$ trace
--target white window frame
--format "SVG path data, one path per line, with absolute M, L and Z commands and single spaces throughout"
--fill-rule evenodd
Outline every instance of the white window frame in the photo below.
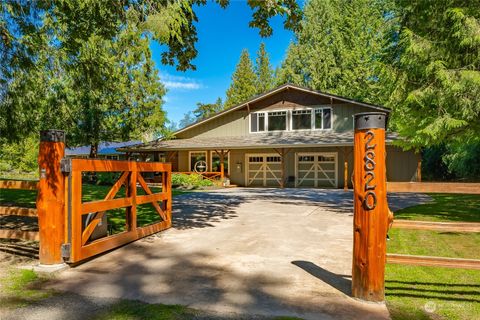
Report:
M 194 153 L 201 153 L 205 154 L 205 160 L 207 163 L 207 168 L 209 168 L 208 160 L 208 156 L 207 151 L 203 151 L 202 150 L 198 151 L 189 151 L 188 156 L 188 172 L 193 172 L 191 168 L 192 168 L 191 161 L 191 154 Z
M 213 172 L 213 157 L 216 153 L 215 151 L 211 151 L 210 154 L 210 164 L 209 169 L 210 167 L 210 172 Z M 227 154 L 226 152 L 228 167 L 226 172 L 229 176 L 230 174 L 230 152 L 228 152 Z M 224 151 L 226 150 L 222 150 L 220 151 Z M 217 155 L 218 157 L 218 154 Z
M 265 112 L 261 111 L 263 112 L 254 112 L 250 113 L 248 118 L 249 128 L 249 133 L 259 133 L 268 132 L 267 122 L 268 117 Z M 252 129 L 252 119 L 251 115 L 255 113 L 256 115 L 257 113 L 257 131 L 253 132 Z M 259 114 L 263 114 L 264 120 L 264 129 L 265 130 L 261 131 L 258 130 L 259 126 Z
M 290 109 L 283 109 L 253 112 L 249 113 L 249 133 L 253 134 L 271 132 L 295 132 L 308 131 L 333 130 L 334 123 L 333 110 L 332 106 L 316 106 L 314 107 L 309 107 Z M 303 110 L 311 110 L 311 129 L 293 129 L 293 111 L 300 111 Z M 268 112 L 286 112 L 286 130 L 282 130 L 268 131 Z M 251 114 L 257 114 L 257 129 L 258 127 L 258 114 L 264 114 L 265 124 L 264 131 L 258 131 L 252 132 L 251 120 Z M 330 128 L 323 129 L 323 109 L 329 109 L 331 116 L 330 122 L 331 124 Z M 322 128 L 315 128 L 315 115 L 318 110 L 322 110 Z

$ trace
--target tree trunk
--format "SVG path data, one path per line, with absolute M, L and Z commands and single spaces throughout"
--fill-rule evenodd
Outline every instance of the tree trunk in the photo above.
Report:
M 90 155 L 89 153 L 89 158 L 97 158 L 98 154 L 98 143 L 93 143 L 95 144 L 91 144 Z

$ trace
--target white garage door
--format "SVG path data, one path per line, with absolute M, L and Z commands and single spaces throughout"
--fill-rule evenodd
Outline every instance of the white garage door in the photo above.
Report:
M 247 154 L 246 157 L 247 168 L 246 173 L 246 186 L 270 186 L 275 187 L 280 185 L 281 181 L 281 158 L 278 154 L 272 153 L 270 154 Z
M 296 153 L 296 187 L 338 187 L 337 153 Z

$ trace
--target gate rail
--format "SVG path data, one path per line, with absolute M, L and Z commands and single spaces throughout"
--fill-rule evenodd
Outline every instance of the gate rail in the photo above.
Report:
M 32 241 L 38 241 L 40 237 L 38 231 L 23 230 L 13 229 L 0 229 L 0 239 L 20 239 Z M 31 208 L 15 206 L 0 206 L 0 216 L 18 216 L 37 217 L 37 212 L 36 208 Z M 0 180 L 0 189 L 33 190 L 37 190 L 38 181 L 7 180 Z
M 66 187 L 67 200 L 65 209 L 67 222 L 66 241 L 62 246 L 62 257 L 70 263 L 74 263 L 90 257 L 171 227 L 171 211 L 172 207 L 171 186 L 171 165 L 164 163 L 136 162 L 128 161 L 79 159 L 63 159 L 62 164 L 62 171 L 67 174 Z M 122 172 L 121 176 L 112 187 L 103 200 L 82 202 L 82 172 Z M 117 234 L 104 237 L 97 240 L 89 241 L 92 234 L 104 216 L 106 211 L 120 208 L 126 208 L 126 224 L 125 231 Z M 142 227 L 137 227 L 137 205 L 151 203 L 162 221 Z M 162 172 L 162 193 L 153 193 L 142 176 L 141 172 Z M 86 226 L 82 226 L 82 215 L 94 214 L 93 218 Z M 126 188 L 126 196 L 122 198 L 114 198 L 124 184 Z M 137 184 L 145 191 L 146 195 L 137 195 Z M 157 202 L 162 201 L 160 206 Z

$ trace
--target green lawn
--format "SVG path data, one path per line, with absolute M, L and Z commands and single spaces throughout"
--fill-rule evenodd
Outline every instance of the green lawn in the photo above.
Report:
M 396 265 L 386 265 L 386 293 L 387 305 L 394 320 L 421 319 L 480 319 L 480 271 L 472 270 Z M 390 231 L 391 239 L 388 243 L 388 253 L 394 253 L 480 259 L 480 234 L 473 233 L 440 232 L 400 229 L 394 229 Z M 434 200 L 432 203 L 406 208 L 395 213 L 395 218 L 430 221 L 455 221 L 480 222 L 480 195 L 430 194 Z
M 35 207 L 37 191 L 6 189 L 0 189 L 0 205 L 12 205 L 26 207 Z M 86 184 L 83 184 L 83 190 L 82 201 L 85 202 L 99 200 L 103 199 L 110 189 L 110 186 Z M 140 227 L 160 220 L 159 216 L 150 204 L 145 204 L 137 206 L 137 223 Z M 126 208 L 111 210 L 107 211 L 107 215 L 111 231 L 115 233 L 123 231 L 125 226 L 125 214 Z M 125 196 L 125 191 L 123 186 L 115 197 L 120 198 Z M 172 192 L 172 197 L 185 193 L 186 192 L 173 189 Z M 142 188 L 137 188 L 137 193 L 141 195 L 145 194 Z M 151 187 L 152 192 L 160 192 L 159 188 Z

